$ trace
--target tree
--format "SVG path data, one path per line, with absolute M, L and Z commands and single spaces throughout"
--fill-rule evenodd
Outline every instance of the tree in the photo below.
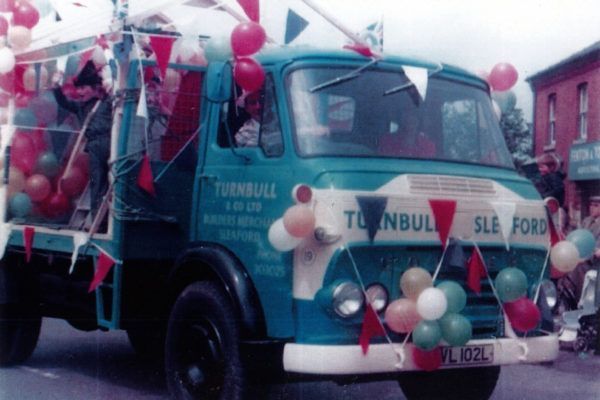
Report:
M 514 163 L 519 170 L 522 165 L 531 159 L 533 150 L 533 142 L 530 128 L 524 119 L 522 110 L 514 107 L 511 111 L 503 112 L 500 122 L 501 129 Z

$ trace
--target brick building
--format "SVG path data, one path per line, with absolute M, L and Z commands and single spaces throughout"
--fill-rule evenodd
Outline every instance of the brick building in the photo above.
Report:
M 565 59 L 527 78 L 534 94 L 534 149 L 536 157 L 546 153 L 555 153 L 563 162 L 563 170 L 567 173 L 565 206 L 569 207 L 572 217 L 578 219 L 587 215 L 589 196 L 600 195 L 600 40 Z

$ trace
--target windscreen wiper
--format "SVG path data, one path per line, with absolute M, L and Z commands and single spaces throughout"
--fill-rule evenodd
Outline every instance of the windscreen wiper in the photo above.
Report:
M 387 90 L 383 93 L 383 96 L 385 96 L 393 94 L 407 89 L 413 86 L 414 86 L 414 84 L 411 80 L 407 82 Z M 443 66 L 440 63 L 436 68 L 436 69 L 428 73 L 429 78 L 430 77 L 436 74 L 442 70 Z
M 317 85 L 309 89 L 310 92 L 313 93 L 325 88 L 353 79 L 359 76 L 361 73 L 363 71 L 376 63 L 377 63 L 378 59 L 374 59 L 356 69 L 344 75 L 335 78 Z

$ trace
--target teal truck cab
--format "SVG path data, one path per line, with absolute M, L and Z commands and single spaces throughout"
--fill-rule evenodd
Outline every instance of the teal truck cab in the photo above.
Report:
M 132 61 L 128 68 L 120 64 L 111 143 L 111 183 L 105 200 L 107 221 L 90 225 L 87 189 L 69 199 L 71 207 L 65 215 L 26 213 L 10 202 L 4 226 L 10 229 L 0 271 L 0 362 L 6 366 L 23 361 L 34 351 L 42 317 L 59 317 L 80 329 L 124 329 L 138 353 L 164 357 L 168 387 L 174 398 L 240 399 L 252 374 L 304 379 L 397 379 L 407 398 L 489 398 L 504 364 L 548 362 L 558 355 L 558 339 L 543 317 L 526 334 L 510 329 L 493 280 L 505 269 L 518 269 L 525 277 L 524 298 L 535 300 L 543 312 L 547 299 L 539 288 L 546 277 L 549 229 L 544 205 L 531 183 L 516 173 L 503 139 L 486 82 L 459 68 L 387 55 L 373 60 L 348 51 L 325 51 L 299 47 L 264 50 L 257 56 L 266 74 L 260 94 L 261 113 L 257 146 L 236 145 L 236 133 L 248 118 L 243 109 L 244 97 L 234 82 L 230 63 L 214 61 L 205 66 L 170 64 L 163 78 L 151 60 Z M 429 346 L 410 338 L 412 329 L 394 331 L 386 307 L 409 294 L 400 284 L 406 271 L 418 267 L 429 273 L 434 286 L 443 281 L 455 281 L 467 296 L 460 313 L 471 326 L 466 344 L 453 345 L 443 338 Z M 467 256 L 480 253 L 485 272 L 476 278 L 480 293 L 470 290 Z M 57 138 L 66 131 L 49 126 L 45 131 L 55 153 L 64 145 L 67 153 L 76 151 Z M 142 189 L 138 183 L 145 160 L 149 159 L 154 193 Z M 433 352 L 441 357 L 428 363 L 419 357 Z M 147 100 L 147 114 L 139 113 L 139 99 Z M 430 308 L 447 308 L 433 296 Z M 8 185 L 9 190 L 14 171 L 6 166 Z M 434 210 L 436 200 L 452 207 Z M 420 309 L 426 320 L 437 319 Z

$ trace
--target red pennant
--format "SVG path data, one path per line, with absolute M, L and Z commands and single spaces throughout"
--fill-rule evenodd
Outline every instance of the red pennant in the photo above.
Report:
M 25 226 L 23 232 L 24 243 L 26 258 L 26 262 L 29 263 L 31 258 L 32 253 L 32 249 L 33 239 L 35 233 L 35 229 L 33 227 L 27 226 Z
M 260 18 L 259 5 L 259 0 L 237 0 L 240 5 L 250 20 L 258 23 Z
M 370 339 L 374 336 L 385 336 L 385 331 L 378 317 L 371 304 L 367 304 L 364 319 L 362 325 L 361 333 L 359 338 L 359 342 L 361 346 L 363 354 L 367 354 L 369 346 Z
M 416 366 L 423 370 L 428 372 L 433 371 L 437 369 L 441 366 L 442 360 L 441 348 L 437 347 L 430 351 L 426 351 L 418 348 L 419 347 L 413 347 L 413 361 Z
M 89 286 L 88 293 L 94 291 L 102 282 L 105 278 L 112 267 L 115 263 L 114 259 L 102 252 L 101 251 L 97 261 L 97 266 L 95 274 Z
M 361 55 L 367 57 L 373 57 L 374 55 L 371 49 L 367 46 L 362 44 L 355 43 L 353 44 L 344 45 L 343 48 L 346 49 L 352 50 Z
M 142 159 L 141 166 L 137 179 L 137 183 L 139 187 L 140 187 L 148 193 L 154 196 L 156 195 L 151 167 L 149 157 L 145 154 Z
M 560 236 L 555 226 L 552 217 L 547 217 L 549 229 L 550 239 L 550 244 L 551 248 L 553 246 L 561 240 Z
M 161 73 L 161 77 L 164 79 L 168 65 L 170 57 L 173 44 L 176 39 L 175 37 L 161 36 L 150 36 L 150 44 L 156 56 L 156 61 Z
M 434 215 L 436 227 L 437 227 L 439 237 L 442 243 L 442 247 L 445 248 L 451 230 L 452 224 L 456 209 L 456 200 L 441 200 L 430 199 L 429 203 Z
M 481 279 L 487 275 L 486 269 L 479 253 L 476 248 L 473 248 L 472 254 L 468 261 L 467 268 L 467 283 L 468 287 L 476 293 L 480 295 L 481 289 Z

